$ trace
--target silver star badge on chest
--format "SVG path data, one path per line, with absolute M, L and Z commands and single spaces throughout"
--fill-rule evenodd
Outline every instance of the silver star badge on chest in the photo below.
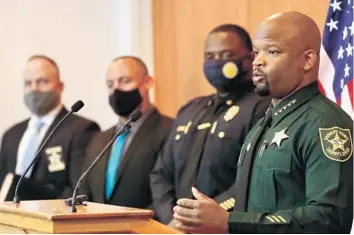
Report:
M 278 146 L 276 147 L 280 147 L 282 140 L 287 139 L 290 137 L 284 132 L 288 129 L 286 128 L 278 132 L 275 132 L 274 136 L 270 144 L 270 145 L 274 143 Z

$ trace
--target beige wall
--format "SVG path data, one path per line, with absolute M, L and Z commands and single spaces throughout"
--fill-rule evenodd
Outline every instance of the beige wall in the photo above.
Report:
M 328 0 L 153 0 L 153 23 L 154 45 L 154 71 L 156 79 L 155 96 L 156 104 L 162 112 L 170 116 L 175 116 L 179 108 L 189 100 L 197 96 L 212 93 L 213 89 L 203 76 L 202 68 L 203 52 L 203 42 L 206 35 L 212 28 L 220 24 L 227 23 L 235 23 L 244 27 L 250 32 L 252 36 L 258 26 L 265 18 L 274 13 L 291 10 L 299 11 L 308 15 L 314 19 L 322 31 L 324 27 L 325 19 L 329 2 Z
M 65 86 L 63 97 L 63 103 L 69 108 L 76 101 L 81 98 L 85 105 L 79 114 L 98 122 L 104 130 L 117 123 L 117 117 L 109 105 L 108 98 L 108 93 L 105 83 L 105 75 L 108 64 L 116 56 L 131 54 L 141 57 L 146 63 L 149 69 L 153 70 L 152 6 L 152 0 L 115 0 L 106 1 L 70 0 L 50 1 L 46 0 L 24 1 L 20 0 L 6 1 L 0 0 L 0 33 L 1 37 L 0 50 L 0 109 L 2 113 L 0 120 L 0 140 L 6 129 L 29 116 L 29 112 L 23 101 L 23 83 L 22 72 L 27 58 L 34 54 L 44 54 L 50 56 L 58 63 Z

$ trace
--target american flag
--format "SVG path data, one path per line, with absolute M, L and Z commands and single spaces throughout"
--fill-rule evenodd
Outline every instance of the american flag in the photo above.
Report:
M 320 64 L 319 85 L 322 93 L 335 102 L 353 118 L 353 55 L 354 51 L 353 40 L 354 31 L 353 12 L 353 0 L 331 0 L 329 6 L 324 30 L 322 43 Z

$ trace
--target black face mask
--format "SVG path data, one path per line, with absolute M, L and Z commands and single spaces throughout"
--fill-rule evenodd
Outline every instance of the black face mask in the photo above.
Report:
M 246 76 L 248 72 L 244 70 L 243 65 L 244 61 L 249 59 L 247 55 L 246 57 L 239 59 L 218 60 L 204 61 L 204 74 L 207 79 L 211 85 L 215 87 L 218 91 L 223 92 L 229 92 L 233 91 L 238 88 L 241 83 L 245 82 Z
M 123 91 L 116 89 L 115 88 L 114 93 L 112 93 L 109 97 L 109 102 L 113 110 L 114 110 L 117 115 L 125 117 L 128 116 L 138 107 L 142 100 L 142 98 L 140 94 L 138 89 L 137 89 L 130 91 Z

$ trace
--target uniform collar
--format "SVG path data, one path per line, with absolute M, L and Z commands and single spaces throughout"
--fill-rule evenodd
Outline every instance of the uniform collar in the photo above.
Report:
M 230 106 L 246 95 L 252 92 L 255 88 L 252 82 L 253 81 L 247 80 L 244 82 L 239 84 L 239 87 L 232 92 L 221 94 L 218 93 L 212 98 L 214 103 L 216 103 L 217 105 L 224 106 L 222 105 Z
M 320 93 L 317 81 L 306 86 L 280 102 L 276 107 L 272 107 L 272 104 L 270 108 L 272 112 L 272 120 L 273 118 L 272 125 L 274 126 L 278 124 L 281 120 L 296 109 L 309 100 L 316 96 Z

